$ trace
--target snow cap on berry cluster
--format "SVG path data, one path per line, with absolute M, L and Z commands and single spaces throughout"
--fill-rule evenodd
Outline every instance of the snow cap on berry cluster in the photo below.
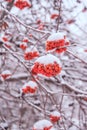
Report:
M 37 48 L 33 46 L 31 46 L 27 48 L 25 52 L 25 53 L 32 52 L 38 52 Z
M 39 129 L 43 130 L 47 128 L 49 128 L 46 130 L 53 130 L 51 129 L 53 126 L 53 124 L 49 121 L 45 119 L 37 121 L 34 125 L 33 130 L 39 130 Z
M 48 41 L 53 41 L 61 39 L 64 39 L 66 35 L 62 32 L 56 32 L 58 33 L 54 33 L 49 36 L 47 40 Z
M 47 55 L 42 56 L 38 58 L 35 62 L 37 63 L 37 62 L 45 65 L 49 64 L 53 64 L 55 62 L 61 65 L 61 63 L 59 59 L 55 56 L 51 54 L 47 54 Z
M 32 86 L 30 87 L 35 88 L 37 85 L 37 83 L 33 81 L 28 81 L 30 82 L 25 83 L 23 87 L 24 88 L 27 86 Z

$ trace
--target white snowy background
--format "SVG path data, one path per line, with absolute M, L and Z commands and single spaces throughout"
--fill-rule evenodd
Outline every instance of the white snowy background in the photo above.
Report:
M 31 8 L 26 8 L 21 10 L 14 6 L 15 0 L 12 0 L 12 2 L 8 2 L 5 0 L 0 0 L 0 74 L 7 70 L 11 72 L 12 76 L 8 78 L 5 82 L 0 75 L 0 130 L 32 130 L 35 123 L 40 120 L 45 119 L 50 120 L 49 116 L 51 112 L 56 111 L 60 112 L 61 118 L 57 123 L 53 123 L 53 128 L 49 130 L 87 130 L 87 100 L 84 100 L 85 96 L 87 98 L 87 0 L 62 0 L 61 7 L 61 11 L 60 8 L 60 4 L 61 0 L 28 0 L 31 5 Z M 28 46 L 29 47 L 32 45 L 36 47 L 42 57 L 48 53 L 45 50 L 45 45 L 46 41 L 50 35 L 58 31 L 62 32 L 66 35 L 70 42 L 70 44 L 67 48 L 66 52 L 62 54 L 51 53 L 55 56 L 61 61 L 62 68 L 62 72 L 58 76 L 47 78 L 43 76 L 36 77 L 36 81 L 38 84 L 38 91 L 34 94 L 26 94 L 22 97 L 20 91 L 25 83 L 33 79 L 31 73 L 31 69 L 34 63 L 37 58 L 30 61 L 24 61 L 24 55 L 25 51 L 21 50 L 19 46 L 25 36 L 29 39 Z M 10 49 L 5 46 L 5 42 L 3 42 L 2 37 L 6 36 L 9 39 L 7 44 L 10 44 L 11 48 Z M 58 14 L 60 9 L 60 18 L 58 22 L 57 18 L 52 19 L 51 16 L 53 14 Z M 70 23 L 69 22 L 70 20 L 75 21 Z M 6 29 L 4 23 L 7 23 Z M 39 30 L 41 26 L 43 30 Z M 38 20 L 42 22 L 38 23 Z M 58 23 L 60 24 L 58 28 Z

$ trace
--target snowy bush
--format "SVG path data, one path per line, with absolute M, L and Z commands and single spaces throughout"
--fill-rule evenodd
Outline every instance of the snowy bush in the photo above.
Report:
M 87 19 L 86 21 L 87 13 L 87 1 L 85 0 L 35 0 L 0 0 L 0 130 L 87 130 L 87 30 Z

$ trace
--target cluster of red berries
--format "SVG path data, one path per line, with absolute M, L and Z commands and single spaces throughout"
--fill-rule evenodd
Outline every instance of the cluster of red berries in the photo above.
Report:
M 39 56 L 39 53 L 36 51 L 32 52 L 25 52 L 24 57 L 25 60 L 30 60 L 34 59 L 34 58 Z
M 68 43 L 70 42 L 65 42 L 65 40 L 63 39 L 59 39 L 61 40 L 48 41 L 46 43 L 46 51 L 53 50 L 54 48 L 56 52 L 59 53 L 66 51 L 66 47 L 62 47 L 70 44 Z
M 24 38 L 22 42 L 28 43 L 29 42 L 28 38 Z
M 1 76 L 4 80 L 8 78 L 8 77 L 12 75 L 9 74 L 1 74 Z
M 61 67 L 59 66 L 60 65 L 55 62 L 53 63 L 54 64 L 50 63 L 46 65 L 42 64 L 37 62 L 38 63 L 35 63 L 32 69 L 32 73 L 35 74 L 41 74 L 48 77 L 54 76 L 60 73 L 61 71 Z
M 23 9 L 26 7 L 31 7 L 31 5 L 28 1 L 24 0 L 16 0 L 16 2 L 14 4 L 15 6 L 22 10 Z
M 8 70 L 4 70 L 6 71 L 3 71 L 0 75 L 3 80 L 5 80 L 11 76 L 12 75 L 10 71 Z
M 30 86 L 26 86 L 26 87 L 22 89 L 22 90 L 24 94 L 31 93 L 35 93 L 37 89 L 37 87 L 33 88 Z
M 5 42 L 9 41 L 8 40 L 8 38 L 6 37 L 2 37 L 2 40 Z
M 27 46 L 27 44 L 25 42 L 20 44 L 20 48 L 23 50 L 26 50 Z
M 29 42 L 28 38 L 24 38 L 22 41 L 22 43 L 20 43 L 20 47 L 22 50 L 26 50 L 27 46 L 28 47 L 27 43 Z
M 67 46 L 70 44 L 64 33 L 60 32 L 52 34 L 48 37 L 48 38 L 46 42 L 46 51 L 55 51 L 57 53 L 61 53 L 66 51 L 67 49 L 66 45 Z
M 9 41 L 8 37 L 4 36 L 2 38 L 2 42 L 4 42 L 4 45 L 8 48 L 10 49 L 11 47 L 11 45 Z
M 59 112 L 57 111 L 53 111 L 50 115 L 50 120 L 54 123 L 60 120 L 61 117 Z
M 29 83 L 25 83 L 22 89 L 22 93 L 26 94 L 31 93 L 32 93 L 32 94 L 36 92 L 37 88 L 37 86 L 36 82 L 32 81 L 27 82 Z

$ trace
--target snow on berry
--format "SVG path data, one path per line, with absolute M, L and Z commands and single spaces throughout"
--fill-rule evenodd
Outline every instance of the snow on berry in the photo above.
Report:
M 30 40 L 26 37 L 25 37 L 22 42 L 28 43 L 29 41 Z
M 53 126 L 51 122 L 45 119 L 41 120 L 40 120 L 35 123 L 33 127 L 33 130 L 52 130 Z
M 28 83 L 25 83 L 22 89 L 22 91 L 24 94 L 31 93 L 35 93 L 37 89 L 37 83 L 33 81 L 29 81 Z
M 4 80 L 8 79 L 11 75 L 11 72 L 8 70 L 4 70 L 6 71 L 3 71 L 0 75 L 3 80 Z
M 26 42 L 22 42 L 21 44 L 20 42 L 20 47 L 23 51 L 24 50 L 27 48 L 27 43 Z
M 35 62 L 33 66 L 32 67 L 32 73 L 34 74 L 38 74 L 48 77 L 55 76 L 61 72 L 61 67 L 60 66 L 61 64 L 59 59 L 51 54 L 47 54 L 47 55 L 39 57 Z
M 25 8 L 25 7 L 29 7 L 30 9 L 31 5 L 28 0 L 15 0 L 14 5 L 21 10 Z
M 50 120 L 53 122 L 58 122 L 56 121 L 60 120 L 60 113 L 58 111 L 55 111 L 51 112 L 50 116 Z
M 27 48 L 24 54 L 24 59 L 27 60 L 31 60 L 39 56 L 39 53 L 37 49 L 35 48 L 37 47 L 31 46 L 28 48 Z
M 61 64 L 60 60 L 55 56 L 51 54 L 47 54 L 47 55 L 42 56 L 37 59 L 36 62 L 38 62 L 46 65 L 52 63 L 57 62 L 55 63 Z
M 55 52 L 60 53 L 64 52 L 64 50 L 65 52 L 67 48 L 63 46 L 66 46 L 70 44 L 68 39 L 66 37 L 64 33 L 58 32 L 59 33 L 55 33 L 49 36 L 46 42 L 46 51 L 50 51 L 53 50 L 54 51 L 55 49 Z

